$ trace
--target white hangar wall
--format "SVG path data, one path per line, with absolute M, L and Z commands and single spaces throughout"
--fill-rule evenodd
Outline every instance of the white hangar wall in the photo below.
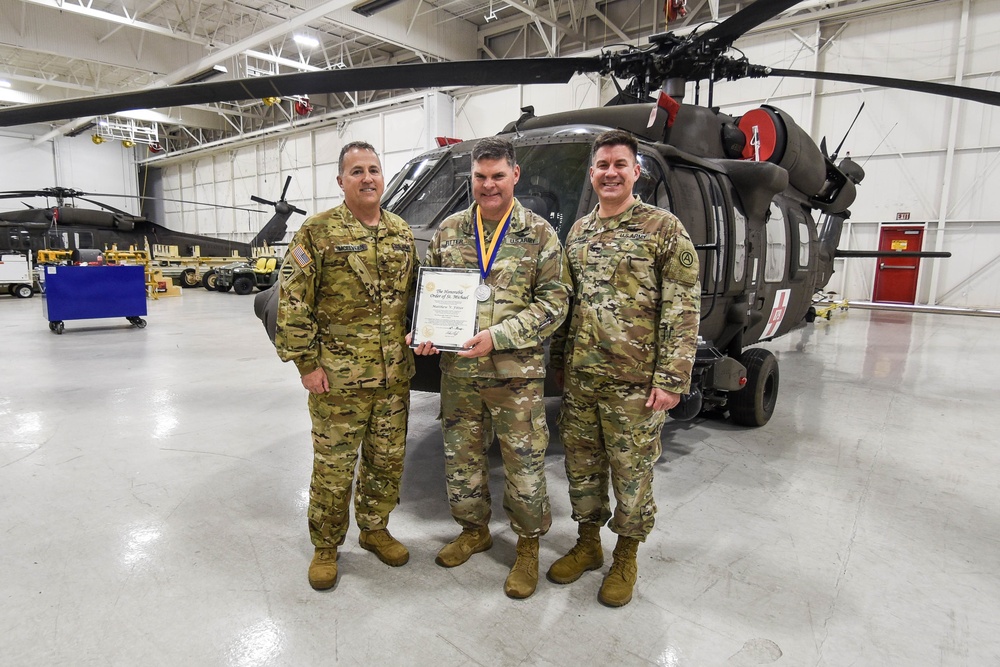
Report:
M 133 152 L 124 148 L 116 142 L 102 145 L 94 145 L 88 136 L 72 138 L 64 137 L 39 144 L 17 133 L 0 134 L 0 190 L 36 190 L 58 186 L 90 193 L 110 193 L 129 196 L 125 197 L 99 197 L 101 201 L 130 213 L 138 214 L 136 167 Z M 0 211 L 24 209 L 24 203 L 40 207 L 45 206 L 45 199 L 14 198 L 0 200 Z M 79 205 L 88 208 L 93 206 L 81 201 Z M 49 200 L 49 206 L 55 205 L 55 200 Z
M 897 223 L 897 214 L 909 213 L 907 223 L 925 228 L 924 250 L 950 250 L 951 260 L 921 260 L 917 303 L 969 308 L 1000 308 L 1000 109 L 923 94 L 838 83 L 795 79 L 761 79 L 717 84 L 713 101 L 734 116 L 766 102 L 788 111 L 816 141 L 825 136 L 831 150 L 839 144 L 862 102 L 866 106 L 843 147 L 867 172 L 841 240 L 841 248 L 876 249 L 881 226 Z M 337 158 L 341 145 L 357 138 L 372 142 L 380 153 L 387 175 L 395 173 L 409 158 L 434 146 L 434 136 L 445 135 L 466 139 L 493 134 L 519 115 L 521 106 L 533 105 L 538 115 L 596 105 L 600 99 L 597 79 L 580 75 L 564 86 L 521 86 L 490 89 L 452 96 L 434 92 L 406 107 L 368 113 L 325 127 L 285 136 L 165 168 L 165 196 L 245 206 L 253 194 L 270 199 L 276 197 L 288 174 L 293 177 L 288 200 L 311 212 L 328 208 L 343 199 L 336 182 Z M 1000 87 L 994 63 L 1000 62 L 1000 3 L 984 0 L 945 0 L 920 7 L 828 23 L 819 28 L 815 22 L 744 39 L 738 44 L 752 62 L 790 69 L 820 69 L 950 83 L 995 90 Z M 176 206 L 168 209 L 166 224 L 187 230 L 248 240 L 270 214 Z M 839 260 L 829 289 L 850 300 L 871 299 L 876 260 Z M 303 218 L 294 215 L 289 228 L 296 228 Z M 695 100 L 693 83 L 686 101 Z

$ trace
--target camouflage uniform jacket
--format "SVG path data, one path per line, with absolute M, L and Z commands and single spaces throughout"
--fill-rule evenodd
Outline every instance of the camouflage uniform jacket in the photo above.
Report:
M 493 352 L 485 357 L 467 359 L 450 352 L 442 352 L 441 367 L 442 373 L 462 377 L 503 378 L 542 378 L 545 374 L 543 343 L 566 318 L 571 290 L 569 275 L 562 246 L 549 222 L 524 207 L 515 199 L 512 217 L 506 236 L 496 250 L 497 256 L 485 283 L 492 287 L 492 297 L 478 305 L 478 331 L 489 328 L 494 346 Z M 476 217 L 474 205 L 467 210 L 448 217 L 441 225 L 428 247 L 426 263 L 431 266 L 479 269 L 474 229 Z
M 632 383 L 645 384 L 679 394 L 688 393 L 696 348 L 700 313 L 699 263 L 695 249 L 680 221 L 671 213 L 635 200 L 632 206 L 614 218 L 602 221 L 596 210 L 575 222 L 567 237 L 567 254 L 575 286 L 574 305 L 569 321 L 552 339 L 551 364 L 554 369 L 571 368 Z
M 333 209 L 311 216 L 294 236 L 281 267 L 280 292 L 275 343 L 279 357 L 284 361 L 293 361 L 302 376 L 320 367 L 326 370 L 331 388 L 362 387 L 386 387 L 411 378 L 414 372 L 413 354 L 405 343 L 407 307 L 413 288 L 417 260 L 413 236 L 409 226 L 400 217 L 383 210 L 377 229 L 367 228 L 343 204 Z

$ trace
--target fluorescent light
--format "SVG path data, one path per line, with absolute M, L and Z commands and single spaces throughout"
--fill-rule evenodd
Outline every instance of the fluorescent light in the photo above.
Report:
M 188 77 L 178 82 L 178 84 L 184 84 L 201 82 L 218 75 L 225 74 L 228 72 L 227 68 L 222 65 L 218 64 L 213 66 Z
M 299 35 L 297 34 L 293 36 L 293 41 L 294 41 L 301 46 L 312 49 L 319 47 L 319 41 L 315 38 L 310 36 L 304 35 Z
M 391 6 L 397 4 L 401 0 L 366 0 L 366 1 L 352 7 L 352 11 L 368 17 L 379 11 L 386 9 Z
M 0 87 L 5 88 L 11 88 L 12 86 L 11 82 L 7 80 L 1 79 L 0 80 Z

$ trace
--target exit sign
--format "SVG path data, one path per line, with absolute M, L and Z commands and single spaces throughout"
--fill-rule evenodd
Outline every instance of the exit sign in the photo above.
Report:
M 910 219 L 910 213 L 908 212 L 897 212 L 896 216 L 896 220 L 899 221 L 905 221 Z

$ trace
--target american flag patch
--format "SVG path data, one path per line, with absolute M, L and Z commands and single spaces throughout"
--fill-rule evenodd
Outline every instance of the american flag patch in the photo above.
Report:
M 301 268 L 304 268 L 312 262 L 312 259 L 301 244 L 294 247 L 291 251 L 291 256 Z

